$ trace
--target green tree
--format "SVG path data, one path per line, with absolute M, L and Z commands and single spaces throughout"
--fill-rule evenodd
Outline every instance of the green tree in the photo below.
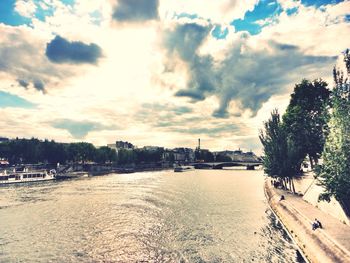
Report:
M 283 116 L 283 122 L 288 133 L 288 137 L 296 143 L 299 147 L 300 158 L 304 159 L 307 155 L 309 158 L 312 169 L 315 163 L 317 164 L 320 156 L 322 152 L 325 140 L 324 130 L 328 119 L 327 108 L 329 101 L 330 92 L 327 86 L 328 84 L 322 80 L 315 80 L 311 82 L 305 79 L 300 83 L 295 85 L 294 91 L 291 95 L 291 99 L 285 114 Z
M 272 111 L 270 119 L 264 123 L 264 129 L 260 131 L 259 137 L 264 149 L 264 154 L 263 161 L 265 173 L 274 178 L 279 178 L 286 188 L 288 181 L 290 189 L 294 192 L 293 178 L 300 174 L 300 168 L 303 160 L 300 156 L 300 147 L 293 141 L 292 137 L 288 136 L 288 132 L 285 126 L 281 121 L 280 115 L 277 109 Z
M 126 149 L 119 149 L 117 155 L 117 160 L 118 164 L 123 165 L 130 164 L 134 164 L 136 160 L 136 156 L 134 150 Z
M 96 148 L 90 143 L 82 142 L 78 142 L 80 143 L 70 143 L 68 147 L 68 159 L 74 162 L 83 162 L 90 161 L 94 160 L 94 157 L 96 153 Z
M 140 164 L 141 163 L 156 163 L 161 161 L 164 152 L 164 148 L 158 147 L 159 148 L 150 149 L 142 148 L 133 150 L 136 157 L 136 163 Z
M 94 161 L 98 163 L 100 163 L 113 162 L 117 160 L 117 156 L 116 151 L 106 146 L 103 146 L 97 149 L 94 157 Z
M 326 192 L 320 195 L 320 199 L 329 201 L 331 196 L 333 196 L 339 201 L 348 205 L 350 204 L 350 78 L 350 55 L 348 49 L 344 55 L 344 60 L 346 68 L 346 78 L 342 71 L 336 68 L 333 69 L 335 86 L 331 98 L 331 103 L 332 107 L 330 113 L 330 119 L 328 124 L 329 128 L 329 133 L 327 137 L 323 153 L 322 152 L 323 163 L 317 173 L 321 184 L 325 187 Z

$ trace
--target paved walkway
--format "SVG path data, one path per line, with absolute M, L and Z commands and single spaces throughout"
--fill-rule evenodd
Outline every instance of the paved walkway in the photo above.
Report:
M 335 241 L 341 245 L 349 251 L 350 251 L 350 226 L 343 223 L 339 220 L 315 207 L 304 200 L 300 196 L 294 195 L 285 191 L 276 188 L 276 193 L 280 195 L 284 195 L 286 199 L 283 202 L 289 203 L 291 205 L 302 214 L 310 221 L 310 227 L 311 229 L 311 224 L 314 220 L 316 218 L 321 222 L 323 227 L 323 231 Z
M 310 204 L 305 201 L 301 197 L 273 187 L 267 181 L 265 187 L 270 204 L 282 221 L 286 226 L 288 230 L 292 232 L 298 244 L 301 248 L 307 255 L 310 261 L 315 262 L 350 262 L 350 227 L 339 220 Z M 323 229 L 319 229 L 312 231 L 312 226 L 311 225 L 316 217 L 323 225 Z M 285 200 L 279 201 L 281 195 L 285 195 Z

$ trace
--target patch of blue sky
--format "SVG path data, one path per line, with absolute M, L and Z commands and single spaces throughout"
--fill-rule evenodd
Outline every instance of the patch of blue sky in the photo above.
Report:
M 43 21 L 45 21 L 45 18 L 48 16 L 52 16 L 54 13 L 55 9 L 51 6 L 47 6 L 47 8 L 43 8 L 39 3 L 37 3 L 39 1 L 36 1 L 37 4 L 37 8 L 35 13 L 35 17 L 40 20 Z
M 288 16 L 290 16 L 298 12 L 298 8 L 296 7 L 288 9 L 285 10 Z
M 16 0 L 0 0 L 0 23 L 4 23 L 4 24 L 13 26 L 17 26 L 25 24 L 29 25 L 31 23 L 31 19 L 22 16 L 18 13 L 15 10 L 15 6 Z
M 102 15 L 100 11 L 96 10 L 93 12 L 92 12 L 89 14 L 92 19 L 93 23 L 98 26 L 101 24 L 102 19 Z
M 271 18 L 277 17 L 282 11 L 280 4 L 275 0 L 260 0 L 258 4 L 255 6 L 254 10 L 246 12 L 244 19 L 239 19 L 233 20 L 232 24 L 235 28 L 236 32 L 243 31 L 248 31 L 251 35 L 255 35 L 260 33 L 263 27 L 269 24 L 268 21 L 266 24 L 258 23 L 258 21 L 262 21 Z
M 36 104 L 30 102 L 16 95 L 14 95 L 10 93 L 2 91 L 0 91 L 0 108 L 12 107 L 21 108 L 35 108 L 36 106 Z
M 249 32 L 252 35 L 256 35 L 260 33 L 261 32 L 262 26 L 256 23 L 252 22 L 248 22 L 238 19 L 240 20 L 236 20 L 233 24 L 236 32 L 245 31 Z
M 66 5 L 73 6 L 75 4 L 75 0 L 61 0 L 62 3 Z
M 26 25 L 31 25 L 32 19 L 28 17 L 21 16 L 17 11 L 16 13 L 15 6 L 16 0 L 0 0 L 0 23 L 4 23 L 4 24 L 13 26 Z M 54 6 L 46 4 L 41 0 L 35 0 L 33 1 L 36 6 L 36 10 L 34 15 L 38 20 L 45 21 L 46 16 L 52 16 L 55 10 Z M 75 0 L 61 0 L 62 3 L 68 6 L 72 6 L 75 4 Z
M 199 18 L 197 14 L 181 13 L 180 14 L 176 14 L 175 13 L 174 18 L 180 19 L 178 18 L 185 18 L 194 19 Z
M 228 28 L 221 29 L 223 28 L 219 25 L 216 25 L 212 31 L 211 33 L 214 38 L 219 39 L 225 39 L 229 32 Z
M 301 3 L 305 6 L 311 6 L 320 7 L 324 5 L 333 4 L 337 4 L 344 1 L 345 0 L 301 0 Z
M 345 22 L 350 22 L 350 14 L 346 14 L 348 15 L 344 15 L 346 16 L 344 18 Z

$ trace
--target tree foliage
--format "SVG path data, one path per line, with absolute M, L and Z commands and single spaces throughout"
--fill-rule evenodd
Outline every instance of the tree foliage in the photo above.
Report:
M 269 176 L 281 178 L 292 178 L 300 173 L 300 167 L 303 160 L 300 156 L 300 149 L 298 145 L 294 142 L 292 137 L 288 136 L 287 130 L 285 126 L 281 121 L 280 115 L 277 109 L 272 111 L 270 119 L 264 123 L 264 129 L 260 131 L 259 137 L 264 149 L 264 153 L 263 162 L 265 171 Z
M 47 163 L 51 164 L 73 162 L 83 162 L 92 161 L 100 163 L 115 161 L 117 157 L 115 151 L 107 147 L 96 148 L 96 147 L 89 143 L 84 142 L 76 143 L 58 143 L 54 141 L 50 141 L 46 140 L 42 141 L 34 138 L 30 139 L 17 139 L 19 138 L 0 143 L 0 157 L 8 159 L 10 163 L 14 164 L 23 163 Z
M 336 68 L 335 67 L 333 73 L 335 85 L 331 99 L 332 107 L 330 113 L 330 119 L 328 124 L 329 128 L 329 133 L 326 139 L 324 150 L 322 155 L 323 163 L 318 171 L 318 175 L 322 184 L 327 191 L 319 197 L 329 201 L 331 196 L 335 196 L 336 199 L 340 201 L 349 203 L 350 199 L 350 78 L 350 55 L 348 49 L 344 55 L 344 60 L 346 68 L 346 73 Z
M 304 159 L 308 154 L 312 168 L 314 163 L 317 163 L 322 152 L 325 139 L 324 131 L 328 119 L 327 116 L 327 107 L 329 104 L 330 91 L 327 87 L 328 84 L 322 80 L 315 80 L 311 82 L 305 79 L 302 82 L 296 85 L 292 94 L 290 102 L 287 108 L 286 112 L 283 116 L 283 123 L 287 130 L 289 137 L 298 145 L 300 158 Z

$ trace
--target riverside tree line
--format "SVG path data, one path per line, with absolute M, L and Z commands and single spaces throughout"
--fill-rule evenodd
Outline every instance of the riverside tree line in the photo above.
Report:
M 85 142 L 71 143 L 59 143 L 52 140 L 45 140 L 43 141 L 35 138 L 29 139 L 17 139 L 10 140 L 0 143 L 0 157 L 8 160 L 12 164 L 29 164 L 27 163 L 36 164 L 40 163 L 47 164 L 54 164 L 59 163 L 63 164 L 70 163 L 83 163 L 87 162 L 104 163 L 113 163 L 122 165 L 129 164 L 134 164 L 156 162 L 161 161 L 163 152 L 161 148 L 156 150 L 136 149 L 129 150 L 125 149 L 120 149 L 117 153 L 114 149 L 104 146 L 97 148 L 93 144 Z
M 175 162 L 175 158 L 174 154 L 161 147 L 155 147 L 155 149 L 138 148 L 132 149 L 118 149 L 118 152 L 106 146 L 97 148 L 93 144 L 85 142 L 71 143 L 59 143 L 52 140 L 40 140 L 35 138 L 29 139 L 21 139 L 18 138 L 0 142 L 0 157 L 8 160 L 10 164 L 53 164 L 80 163 L 93 162 L 102 164 L 109 163 L 120 165 L 136 165 L 146 163 L 157 163 L 165 161 L 171 163 Z M 203 151 L 196 149 L 195 153 L 195 160 L 214 161 L 214 155 L 209 150 Z M 215 157 L 217 161 L 222 161 L 227 160 L 227 156 L 219 155 Z
M 270 118 L 264 123 L 264 127 L 260 132 L 259 137 L 264 149 L 264 155 L 263 160 L 266 174 L 275 178 L 279 178 L 284 187 L 294 191 L 293 178 L 301 175 L 301 167 L 305 159 L 308 158 L 311 166 L 314 170 L 320 184 L 324 186 L 325 192 L 320 195 L 320 200 L 330 201 L 332 195 L 344 205 L 349 206 L 350 202 L 350 54 L 348 49 L 344 54 L 345 72 L 334 66 L 333 70 L 334 88 L 330 90 L 327 83 L 320 79 L 312 81 L 304 79 L 301 83 L 296 84 L 286 111 L 281 117 L 277 109 L 273 110 Z M 321 158 L 323 164 L 318 164 Z

